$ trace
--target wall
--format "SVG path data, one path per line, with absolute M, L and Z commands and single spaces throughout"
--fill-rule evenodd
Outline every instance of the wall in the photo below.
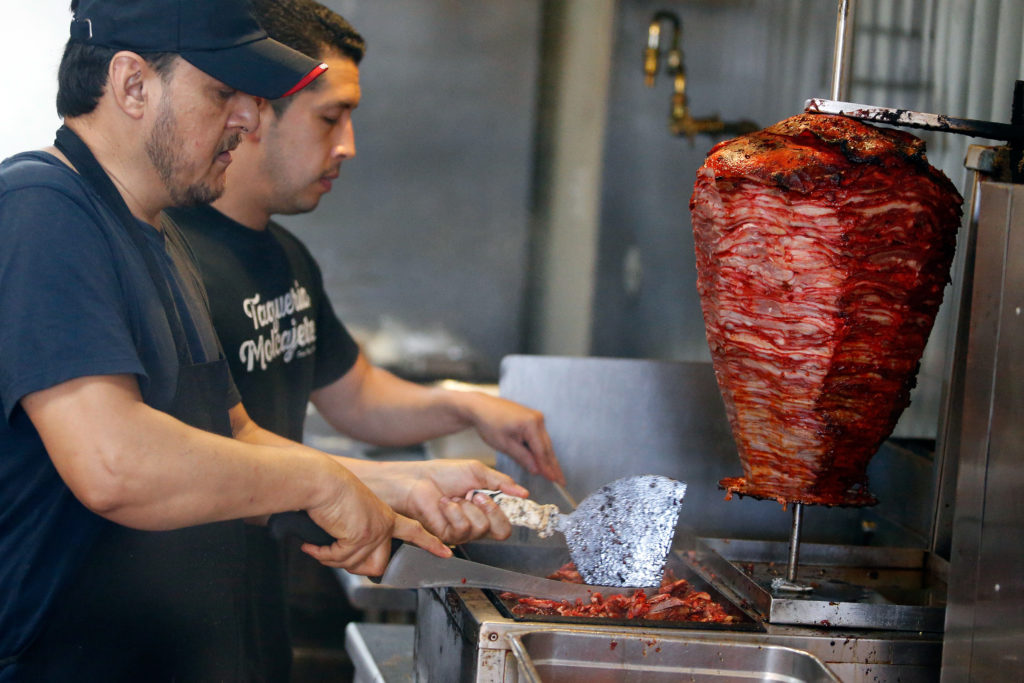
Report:
M 501 356 L 521 349 L 530 185 L 540 27 L 540 0 L 454 2 L 441 0 L 330 0 L 325 3 L 350 20 L 369 42 L 361 70 L 363 100 L 354 117 L 358 157 L 342 166 L 341 177 L 315 213 L 285 219 L 318 255 L 336 311 L 359 335 L 381 363 L 400 358 L 399 369 L 418 376 L 468 373 L 473 378 L 495 378 Z
M 66 39 L 71 17 L 68 0 L 44 0 L 31 3 L 4 3 L 4 20 L 0 24 L 0 64 L 4 64 L 0 77 L 0 86 L 5 94 L 5 104 L 0 109 L 0 159 L 22 151 L 44 147 L 52 143 L 54 133 L 60 123 L 55 110 L 57 68 Z
M 674 10 L 682 20 L 682 41 L 689 107 L 696 118 L 719 114 L 726 120 L 749 119 L 764 127 L 801 110 L 804 98 L 827 95 L 836 9 L 832 2 L 803 3 L 799 14 L 787 11 L 791 3 L 744 1 L 717 2 L 630 0 L 619 5 L 606 145 L 595 312 L 593 323 L 593 353 L 599 355 L 691 360 L 710 360 L 697 294 L 694 250 L 688 204 L 696 172 L 716 138 L 701 136 L 691 140 L 671 136 L 667 128 L 672 82 L 662 72 L 651 90 L 643 84 L 642 58 L 649 21 L 658 9 Z M 668 30 L 662 32 L 663 51 L 668 49 Z

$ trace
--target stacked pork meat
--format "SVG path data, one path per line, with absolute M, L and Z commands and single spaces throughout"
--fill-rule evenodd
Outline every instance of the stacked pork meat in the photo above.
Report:
M 690 204 L 696 245 L 699 293 L 714 366 L 742 464 L 743 477 L 720 482 L 731 492 L 783 501 L 831 505 L 863 505 L 875 502 L 867 487 L 866 464 L 892 430 L 909 401 L 920 360 L 948 279 L 963 202 L 952 183 L 926 161 L 923 141 L 902 131 L 881 129 L 843 117 L 803 113 L 761 131 L 715 145 L 699 172 Z

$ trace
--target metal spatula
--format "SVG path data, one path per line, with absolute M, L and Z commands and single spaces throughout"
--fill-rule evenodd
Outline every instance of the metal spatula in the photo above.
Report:
M 519 498 L 495 491 L 480 491 L 494 500 L 513 524 L 537 530 L 542 538 L 556 531 L 564 534 L 571 557 L 587 584 L 623 587 L 646 587 L 658 585 L 674 534 L 682 501 L 686 490 L 686 484 L 663 476 L 655 475 L 642 475 L 620 479 L 602 487 L 583 500 L 573 512 L 563 515 L 555 505 L 542 505 L 528 499 Z

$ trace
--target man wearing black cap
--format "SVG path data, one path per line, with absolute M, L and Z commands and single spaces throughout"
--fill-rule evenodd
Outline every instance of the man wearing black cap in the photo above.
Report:
M 45 680 L 106 681 L 260 681 L 246 646 L 246 572 L 241 519 L 300 509 L 338 541 L 328 546 L 304 545 L 304 550 L 326 564 L 373 575 L 383 570 L 392 537 L 407 539 L 443 557 L 451 553 L 441 541 L 403 513 L 416 514 L 449 541 L 466 521 L 438 500 L 477 488 L 498 488 L 519 496 L 526 492 L 500 473 L 474 465 L 423 468 L 344 461 L 264 433 L 249 420 L 226 370 L 191 253 L 173 224 L 160 217 L 164 207 L 214 200 L 223 190 L 225 171 L 242 132 L 258 130 L 257 97 L 278 98 L 312 81 L 323 67 L 266 37 L 245 0 L 83 0 L 72 5 L 76 12 L 59 75 L 58 112 L 65 120 L 52 149 L 18 155 L 0 165 L 0 402 L 5 412 L 0 427 L 0 681 Z M 491 534 L 508 536 L 507 520 L 487 507 Z

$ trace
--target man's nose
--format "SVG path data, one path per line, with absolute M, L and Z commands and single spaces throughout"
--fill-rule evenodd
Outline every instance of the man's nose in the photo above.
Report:
M 350 120 L 342 128 L 333 150 L 333 156 L 345 159 L 350 159 L 356 155 L 356 149 L 354 135 L 354 130 Z
M 260 124 L 259 105 L 259 98 L 245 94 L 239 93 L 237 97 L 237 101 L 227 125 L 230 128 L 238 127 L 247 133 L 255 133 L 258 129 Z

